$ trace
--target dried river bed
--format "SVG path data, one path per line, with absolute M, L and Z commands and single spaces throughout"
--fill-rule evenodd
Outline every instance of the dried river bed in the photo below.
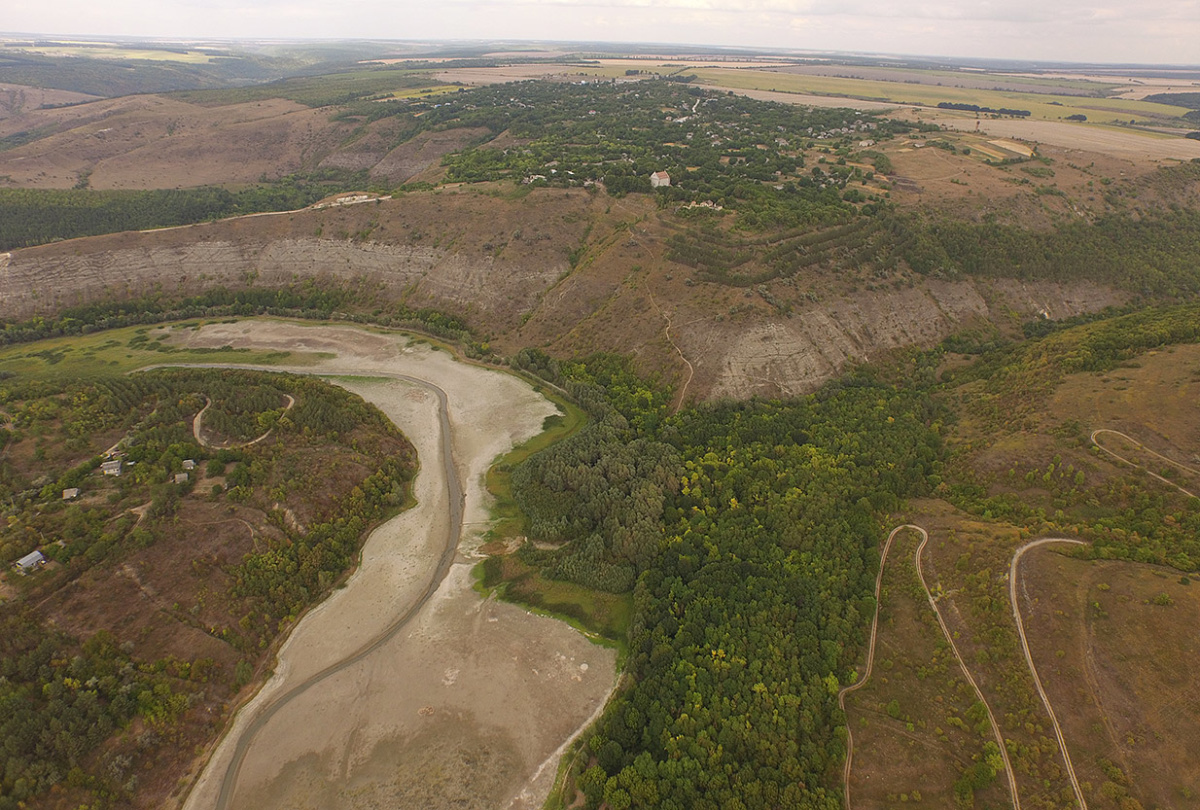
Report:
M 300 371 L 340 377 L 335 381 L 381 408 L 415 444 L 422 466 L 413 486 L 418 505 L 378 528 L 366 541 L 361 565 L 345 586 L 303 618 L 281 649 L 273 677 L 239 713 L 209 759 L 184 805 L 189 810 L 209 810 L 226 801 L 229 808 L 514 808 L 540 807 L 552 784 L 561 748 L 599 712 L 615 684 L 615 654 L 590 642 L 567 625 L 479 595 L 472 590 L 470 570 L 488 520 L 483 474 L 494 458 L 538 432 L 554 406 L 513 376 L 454 361 L 449 355 L 399 337 L 350 328 L 246 320 L 173 333 L 178 344 L 321 352 L 335 355 Z M 464 489 L 464 528 L 451 566 L 431 597 L 420 603 L 431 581 L 436 579 L 451 522 L 436 387 L 446 393 L 453 464 Z M 418 605 L 412 616 L 394 636 L 349 666 L 340 666 Z M 334 671 L 298 695 L 294 690 L 333 666 Z M 429 384 L 386 378 L 400 374 Z

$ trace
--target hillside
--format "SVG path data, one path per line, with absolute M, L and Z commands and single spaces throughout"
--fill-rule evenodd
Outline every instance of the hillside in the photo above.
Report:
M 1 318 L 18 321 L 76 306 L 150 296 L 161 301 L 211 288 L 291 288 L 301 284 L 339 292 L 341 314 L 387 313 L 393 305 L 439 309 L 459 319 L 496 352 L 536 346 L 562 357 L 606 350 L 634 355 L 641 370 L 662 374 L 685 398 L 790 394 L 811 390 L 847 366 L 907 346 L 928 346 L 967 330 L 984 342 L 1020 334 L 1022 323 L 1059 319 L 1137 300 L 1173 300 L 1200 292 L 1200 166 L 1038 145 L 976 133 L 942 131 L 918 121 L 841 108 L 797 108 L 655 80 L 624 84 L 570 85 L 550 81 L 306 108 L 294 100 L 249 100 L 263 89 L 115 99 L 26 114 L 23 125 L 40 135 L 0 154 L 0 171 L 20 185 L 61 186 L 84 180 L 96 188 L 239 183 L 291 176 L 247 204 L 271 207 L 357 182 L 394 193 L 387 199 L 24 248 L 0 258 Z M 9 191 L 7 244 L 27 244 L 136 222 L 151 227 L 157 201 L 102 192 Z M 420 75 L 369 73 L 280 88 L 317 105 L 344 87 L 378 91 L 380 78 L 411 85 Z M 218 199 L 217 191 L 179 191 L 182 208 L 164 222 L 186 221 L 189 193 L 206 206 Z M 670 169 L 672 186 L 652 191 L 650 171 Z M 241 197 L 199 211 L 239 210 Z
M 121 376 L 103 357 L 153 357 L 166 333 L 142 328 L 48 347 L 35 358 L 9 352 L 0 397 L 4 420 L 0 489 L 7 503 L 0 552 L 7 562 L 37 550 L 44 562 L 26 572 L 5 571 L 0 578 L 0 699 L 6 769 L 0 806 L 76 807 L 99 802 L 104 806 L 159 807 L 168 805 L 197 752 L 217 734 L 235 706 L 261 683 L 281 636 L 353 566 L 368 528 L 405 502 L 416 466 L 413 445 L 376 409 L 353 395 L 312 378 L 212 370 L 163 370 Z M 82 374 L 62 374 L 57 366 L 69 355 L 81 355 Z
M 747 807 L 875 805 L 1052 807 L 1082 805 L 1129 810 L 1200 790 L 1189 762 L 1200 719 L 1175 673 L 1190 652 L 1161 653 L 1156 642 L 1200 611 L 1191 583 L 1200 555 L 1194 455 L 1200 267 L 1200 166 L 1183 137 L 1165 139 L 1181 158 L 1123 147 L 1105 151 L 1103 136 L 1065 147 L 931 125 L 920 113 L 773 104 L 693 85 L 687 75 L 641 81 L 619 74 L 476 88 L 381 88 L 376 72 L 338 80 L 107 100 L 44 113 L 44 127 L 12 132 L 0 171 L 26 172 L 0 200 L 0 338 L 9 375 L 39 368 L 60 387 L 40 390 L 0 373 L 17 452 L 5 469 L 21 498 L 4 539 L 11 558 L 34 546 L 33 530 L 74 513 L 56 497 L 74 479 L 33 480 L 45 460 L 95 484 L 71 452 L 93 456 L 102 437 L 73 426 L 94 399 L 108 404 L 98 425 L 134 436 L 160 416 L 176 449 L 136 457 L 154 491 L 123 489 L 94 506 L 120 511 L 132 556 L 144 501 L 168 540 L 176 535 L 156 499 L 194 520 L 221 506 L 258 533 L 223 537 L 231 552 L 293 553 L 291 516 L 312 523 L 314 467 L 289 454 L 349 456 L 364 475 L 374 467 L 298 416 L 318 386 L 196 372 L 154 373 L 175 387 L 147 392 L 117 373 L 136 355 L 332 348 L 289 327 L 256 344 L 257 314 L 417 327 L 460 342 L 461 353 L 540 377 L 574 403 L 542 424 L 560 430 L 498 463 L 487 476 L 505 520 L 488 539 L 479 586 L 576 620 L 626 645 L 622 686 L 564 760 L 561 805 Z M 129 596 L 170 564 L 161 541 L 126 575 L 114 555 L 79 577 L 86 597 L 50 591 L 88 559 L 84 526 L 65 525 L 64 565 L 15 584 L 55 597 L 40 603 L 79 637 L 137 618 L 99 603 L 103 573 Z M 256 588 L 294 588 L 260 621 L 245 609 L 261 592 L 232 591 L 216 610 L 182 586 L 180 602 L 229 631 L 209 645 L 224 674 L 260 664 L 224 636 L 265 644 L 311 593 L 262 569 L 242 578 Z M 259 426 L 305 433 L 302 441 L 250 445 L 207 498 L 167 483 L 181 455 L 223 457 L 188 440 L 187 426 L 217 387 L 239 406 L 217 407 L 211 427 L 243 441 Z M 498 768 L 472 736 L 457 736 L 458 775 L 481 796 L 481 774 Z M 219 197 L 216 208 L 164 212 L 149 193 L 108 194 L 122 182 L 157 191 L 170 171 L 181 203 Z M 287 186 L 315 205 L 285 212 L 220 196 Z M 319 770 L 267 751 L 275 786 Z M 303 487 L 285 487 L 269 465 L 305 467 Z M 113 375 L 109 382 L 68 381 L 93 366 Z M 332 584 L 333 568 L 313 572 L 312 594 Z M 1075 125 L 1014 115 L 991 123 Z M 124 410 L 100 389 L 143 397 Z M 192 576 L 229 576 L 220 559 Z M 1155 759 L 1177 764 L 1178 778 L 1155 771 Z M 124 766 L 112 779 L 131 794 Z M 149 325 L 178 318 L 177 332 Z M 101 648 L 116 663 L 129 650 Z
M 266 288 L 312 282 L 358 290 L 360 307 L 368 311 L 392 302 L 435 307 L 462 317 L 497 350 L 508 354 L 528 344 L 566 355 L 607 349 L 637 356 L 641 366 L 684 384 L 694 373 L 687 395 L 695 397 L 791 394 L 811 390 L 852 362 L 908 345 L 931 346 L 955 331 L 994 324 L 1011 331 L 1023 321 L 1041 317 L 1063 318 L 1122 302 L 1125 293 L 1095 284 L 932 279 L 913 276 L 898 284 L 828 285 L 814 302 L 793 284 L 778 281 L 760 291 L 690 281 L 690 269 L 663 257 L 671 233 L 648 200 L 632 197 L 617 203 L 580 191 L 535 191 L 514 200 L 466 190 L 411 195 L 378 203 L 227 221 L 172 230 L 97 237 L 18 251 L 0 262 L 3 317 L 20 320 L 109 297 L 188 295 L 212 286 Z M 587 248 L 574 271 L 565 246 Z M 776 305 L 784 295 L 794 309 L 785 315 Z

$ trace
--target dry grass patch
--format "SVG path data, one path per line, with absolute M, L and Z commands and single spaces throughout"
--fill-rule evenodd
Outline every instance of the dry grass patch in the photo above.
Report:
M 1073 795 L 1049 718 L 1036 694 L 1032 677 L 1022 654 L 1008 596 L 1008 569 L 1013 552 L 1028 539 L 1028 533 L 1007 524 L 983 521 L 959 511 L 942 501 L 921 501 L 915 504 L 911 521 L 928 529 L 931 538 L 925 553 L 925 577 L 953 634 L 958 648 L 999 723 L 1016 773 L 1018 793 L 1023 807 L 1070 807 Z
M 1073 559 L 1039 549 L 1024 563 L 1022 581 L 1031 601 L 1026 623 L 1034 659 L 1061 723 L 1090 807 L 1100 810 L 1146 807 L 1185 808 L 1200 806 L 1200 676 L 1195 665 L 1200 658 L 1200 639 L 1193 629 L 1200 625 L 1200 585 L 1172 570 L 1137 564 Z
M 1159 453 L 1185 464 L 1193 464 L 1200 442 L 1200 411 L 1195 406 L 1200 397 L 1200 345 L 1181 345 L 1144 353 L 1133 362 L 1108 372 L 1071 375 L 1065 380 L 1046 405 L 1045 412 L 1048 420 L 1076 419 L 1091 429 L 1108 428 L 1122 431 Z M 1149 467 L 1157 472 L 1161 462 Z
M 984 744 L 993 738 L 986 716 L 973 706 L 976 700 L 972 689 L 962 676 L 917 579 L 913 559 L 920 537 L 910 530 L 895 537 L 884 574 L 875 669 L 868 684 L 847 697 L 847 720 L 855 743 L 850 785 L 851 807 L 865 808 L 893 806 L 900 801 L 919 807 L 953 807 L 955 782 L 982 757 Z M 1002 806 L 1009 796 L 1002 772 L 987 789 L 976 793 L 976 800 L 984 806 Z

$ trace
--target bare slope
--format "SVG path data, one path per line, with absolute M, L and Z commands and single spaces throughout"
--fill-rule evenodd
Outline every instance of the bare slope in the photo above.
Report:
M 634 195 L 621 200 L 582 191 L 538 190 L 522 195 L 507 187 L 470 187 L 342 208 L 259 216 L 169 230 L 81 239 L 20 251 L 0 260 L 0 318 L 24 318 L 106 298 L 192 294 L 213 286 L 280 286 L 308 280 L 355 286 L 368 309 L 401 300 L 412 306 L 433 306 L 461 316 L 503 353 L 534 345 L 565 355 L 607 350 L 636 354 L 642 367 L 688 386 L 688 397 L 775 395 L 810 391 L 850 363 L 909 345 L 930 345 L 964 327 L 992 322 L 1008 328 L 1037 315 L 1064 317 L 1119 302 L 1122 295 L 1098 286 L 931 280 L 911 274 L 893 284 L 865 284 L 837 274 L 778 280 L 747 290 L 694 280 L 690 269 L 667 259 L 665 242 L 671 234 L 649 198 Z
M 30 141 L 0 153 L 0 183 L 29 188 L 70 188 L 84 180 L 94 189 L 143 189 L 188 187 L 211 184 L 245 184 L 318 169 L 369 170 L 373 176 L 395 183 L 406 182 L 441 161 L 442 156 L 488 136 L 486 129 L 456 129 L 424 134 L 408 144 L 414 126 L 410 117 L 392 117 L 364 125 L 335 119 L 336 108 L 310 108 L 293 101 L 278 99 L 219 105 L 202 105 L 163 95 L 128 96 L 54 109 L 37 109 L 29 101 L 38 99 L 27 91 L 0 85 L 0 138 L 21 134 Z
M 315 110 L 282 99 L 206 108 L 167 97 L 150 95 L 108 99 L 66 108 L 33 111 L 0 120 L 0 136 L 29 130 L 53 133 L 0 154 L 0 176 L 7 176 L 10 183 L 24 187 L 69 188 L 90 172 L 89 184 L 96 189 L 137 188 L 166 188 L 221 183 L 251 183 L 263 176 L 276 177 L 312 167 L 351 133 L 353 126 L 330 121 L 328 110 Z

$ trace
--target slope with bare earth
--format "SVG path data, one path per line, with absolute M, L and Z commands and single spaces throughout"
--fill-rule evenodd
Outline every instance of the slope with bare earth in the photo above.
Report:
M 193 294 L 210 287 L 276 287 L 309 280 L 355 286 L 368 302 L 375 296 L 380 304 L 402 300 L 414 305 L 433 304 L 456 313 L 472 313 L 481 331 L 511 328 L 555 279 L 568 268 L 564 246 L 578 243 L 589 219 L 604 216 L 599 202 L 585 194 L 539 194 L 502 202 L 479 192 L 450 193 L 413 195 L 378 203 L 245 218 L 146 233 L 129 233 L 60 243 L 16 252 L 0 261 L 0 285 L 5 290 L 4 316 L 17 317 L 112 298 L 118 299 L 150 293 Z
M 433 180 L 437 178 L 427 178 L 423 175 L 431 169 L 439 169 L 443 156 L 463 150 L 474 142 L 490 139 L 491 132 L 482 126 L 439 131 L 423 132 L 393 149 L 380 159 L 370 170 L 371 177 L 398 184 L 420 179 Z
M 973 518 L 934 500 L 914 503 L 916 519 L 930 528 L 929 583 L 970 671 L 997 714 L 1017 776 L 1021 806 L 1080 806 L 1076 794 L 1091 808 L 1189 807 L 1197 794 L 1200 775 L 1192 754 L 1200 741 L 1200 703 L 1192 664 L 1200 650 L 1191 628 L 1200 620 L 1200 594 L 1188 577 L 1168 568 L 1113 561 L 1090 561 L 1066 555 L 1050 544 L 1082 544 L 1077 540 L 1012 541 L 1019 536 L 1009 527 Z M 972 764 L 971 748 L 988 729 L 965 683 L 956 681 L 948 647 L 914 609 L 925 598 L 902 554 L 909 540 L 899 536 L 884 575 L 875 677 L 847 699 L 847 720 L 854 734 L 854 766 L 848 787 L 852 807 L 890 806 L 899 801 L 946 807 L 955 801 L 946 786 Z M 1021 613 L 1023 641 L 1018 645 L 1008 602 Z M 994 806 L 1011 801 L 1001 793 L 988 801 Z M 1018 572 L 1013 551 L 1023 556 Z
M 922 806 L 945 807 L 954 806 L 953 785 L 981 754 L 983 743 L 990 738 L 990 729 L 978 730 L 978 720 L 969 715 L 975 702 L 974 693 L 962 675 L 928 605 L 912 564 L 920 538 L 916 531 L 898 530 L 883 577 L 879 636 L 875 653 L 877 671 L 861 689 L 847 698 L 847 721 L 854 739 L 853 767 L 848 784 L 848 808 L 889 807 L 904 799 Z M 981 806 L 998 806 L 1008 798 L 1007 785 L 1002 775 L 989 788 L 976 794 Z
M 443 156 L 490 135 L 486 129 L 472 128 L 422 134 L 409 144 L 414 128 L 410 116 L 396 116 L 365 124 L 336 119 L 337 108 L 311 108 L 290 100 L 274 99 L 208 106 L 162 95 L 128 96 L 55 109 L 32 109 L 16 90 L 5 95 L 0 85 L 0 102 L 14 105 L 15 112 L 0 115 L 0 137 L 29 132 L 36 136 L 32 141 L 0 153 L 0 173 L 8 185 L 31 188 L 71 188 L 83 179 L 94 189 L 142 189 L 188 187 L 211 184 L 246 184 L 319 169 L 370 171 L 373 177 L 392 183 L 405 183 L 441 161 Z
M 562 355 L 608 350 L 636 355 L 640 367 L 681 383 L 688 376 L 690 397 L 794 394 L 811 390 L 849 364 L 908 346 L 929 346 L 966 327 L 996 323 L 1006 330 L 1033 317 L 1066 317 L 1121 302 L 1125 295 L 1098 285 L 935 280 L 908 273 L 898 284 L 870 284 L 856 274 L 828 270 L 745 289 L 691 280 L 691 270 L 668 259 L 666 242 L 674 232 L 656 214 L 653 200 L 635 195 L 619 201 L 582 191 L 544 190 L 518 194 L 509 187 L 482 186 L 405 195 L 392 200 L 343 208 L 264 215 L 169 230 L 81 239 L 17 251 L 0 259 L 0 317 L 23 318 L 81 304 L 153 294 L 194 294 L 210 287 L 279 287 L 307 281 L 353 287 L 367 309 L 402 301 L 412 306 L 432 306 L 460 316 L 503 353 L 533 344 Z M 584 256 L 572 270 L 568 254 L 578 249 Z
M 1058 708 L 1080 780 L 1087 786 L 1087 801 L 1091 808 L 1125 808 L 1129 797 L 1144 807 L 1187 807 L 1200 792 L 1200 766 L 1195 757 L 1200 738 L 1200 688 L 1194 664 L 1200 654 L 1200 643 L 1192 629 L 1200 622 L 1200 587 L 1183 583 L 1178 572 L 1151 566 L 1105 561 L 1082 561 L 1038 550 L 1025 562 L 1023 578 L 1030 596 L 1029 626 L 1031 650 L 1053 704 Z
M 349 328 L 245 320 L 179 332 L 175 340 L 193 347 L 227 345 L 268 348 L 302 344 L 338 353 L 308 371 L 352 376 L 339 382 L 377 405 L 413 437 L 423 465 L 413 487 L 417 506 L 375 531 L 364 547 L 361 567 L 348 583 L 302 621 L 282 649 L 275 676 L 237 718 L 191 792 L 186 807 L 213 807 L 224 794 L 233 808 L 320 807 L 367 808 L 385 806 L 532 808 L 539 805 L 556 773 L 560 746 L 602 706 L 613 685 L 615 651 L 598 647 L 565 624 L 475 594 L 470 573 L 489 517 L 482 475 L 493 458 L 537 432 L 554 407 L 517 378 L 455 361 L 450 355 L 390 334 L 372 334 Z M 465 493 L 462 537 L 453 537 L 447 565 L 439 564 L 452 522 L 447 466 L 456 471 Z M 280 698 L 310 683 L 256 729 L 253 720 Z M 387 628 L 415 605 L 410 621 L 393 634 Z M 249 732 L 248 743 L 237 760 L 239 741 Z M 221 790 L 234 762 L 233 783 Z M 437 571 L 448 574 L 441 582 L 429 578 Z M 440 407 L 437 388 L 447 397 Z
M 0 121 L 0 136 L 29 129 L 53 133 L 27 144 L 0 153 L 0 175 L 8 175 L 10 184 L 38 188 L 71 188 L 88 172 L 91 187 L 99 189 L 167 188 L 222 183 L 250 183 L 311 168 L 353 132 L 353 125 L 330 121 L 330 112 L 279 99 L 207 108 L 164 96 L 147 95 L 108 99 L 66 108 L 32 111 Z
M 1102 373 L 1072 375 L 1066 379 L 1047 404 L 1047 415 L 1051 420 L 1079 419 L 1092 429 L 1105 428 L 1122 431 L 1143 443 L 1151 450 L 1181 462 L 1194 465 L 1200 444 L 1200 415 L 1195 406 L 1200 393 L 1200 345 L 1178 345 L 1145 352 L 1135 361 Z M 1150 468 L 1158 472 L 1160 464 Z
M 960 418 L 948 437 L 971 484 L 993 497 L 955 496 L 972 516 L 933 502 L 916 502 L 911 519 L 930 528 L 934 564 L 958 641 L 1001 721 L 1016 766 L 1022 798 L 1096 808 L 1188 807 L 1196 793 L 1197 771 L 1188 757 L 1200 732 L 1200 713 L 1191 676 L 1196 603 L 1187 534 L 1176 529 L 1193 510 L 1194 450 L 1200 431 L 1195 405 L 1200 368 L 1200 347 L 1178 344 L 1145 351 L 1109 369 L 1067 375 L 1054 391 L 1031 397 L 1035 404 L 1017 413 L 995 413 L 974 406 L 982 389 L 972 382 L 947 397 Z M 1181 571 L 1112 560 L 1086 562 L 1076 557 L 1088 555 L 1170 560 Z M 1076 540 L 1051 540 L 1039 548 L 1028 541 L 1030 533 L 1095 541 L 1090 550 Z M 1019 549 L 1028 549 L 1017 568 L 1012 554 Z M 1020 520 L 1024 529 L 1004 524 L 1002 519 Z M 1124 545 L 1104 534 L 1110 525 Z
M 6 83 L 0 83 L 0 119 L 17 116 L 29 111 L 50 106 L 80 103 L 97 99 L 98 97 L 83 93 Z
M 1010 526 L 972 517 L 942 501 L 924 500 L 913 503 L 910 519 L 927 530 L 929 539 L 923 558 L 925 579 L 937 602 L 958 651 L 1000 727 L 1015 777 L 1016 791 L 1021 807 L 1069 807 L 1073 796 L 1050 720 L 1036 693 L 1032 675 L 1021 652 L 1017 630 L 1008 606 L 1007 573 L 1013 552 L 1022 544 L 1020 532 Z M 919 661 L 917 672 L 896 670 L 895 678 L 917 678 L 918 690 L 933 689 L 932 700 L 939 705 L 959 693 L 942 686 L 939 678 L 922 681 Z M 990 733 L 986 714 L 977 709 L 963 718 L 981 747 Z M 1003 769 L 998 767 L 995 782 L 1004 782 Z M 1002 793 L 1005 803 L 1012 800 Z M 993 781 L 987 790 L 996 789 Z

